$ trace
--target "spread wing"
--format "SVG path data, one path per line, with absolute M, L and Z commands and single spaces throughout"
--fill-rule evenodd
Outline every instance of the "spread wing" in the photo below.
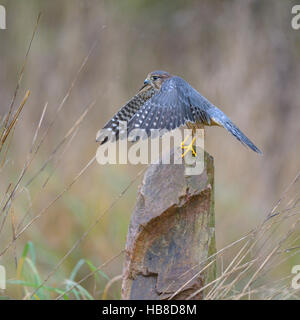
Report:
M 154 88 L 149 88 L 151 89 L 141 91 L 133 97 L 115 114 L 111 120 L 107 122 L 103 129 L 107 129 L 113 133 L 116 137 L 117 141 L 119 137 L 119 122 L 124 121 L 129 122 L 132 118 L 144 104 L 148 100 L 152 97 L 155 92 Z M 109 140 L 104 130 L 102 133 L 100 130 L 100 134 L 97 137 L 96 141 L 103 144 Z
M 193 94 L 193 90 L 196 92 L 186 81 L 178 77 L 172 77 L 172 78 L 165 80 L 162 85 L 160 90 L 151 97 L 136 113 L 128 123 L 128 134 L 134 129 L 144 129 L 149 137 L 152 129 L 163 129 L 172 130 L 184 125 L 188 122 L 201 122 L 206 124 L 210 124 L 210 119 L 205 109 L 209 107 L 209 103 L 203 96 L 203 101 L 199 105 L 199 100 L 195 106 L 191 98 L 191 94 Z
M 234 137 L 254 151 L 260 153 L 261 152 L 253 143 L 221 110 L 216 107 L 180 77 L 174 76 L 164 81 L 159 91 L 155 90 L 151 88 L 136 95 L 105 125 L 104 129 L 110 129 L 116 136 L 116 141 L 119 137 L 119 121 L 127 121 L 127 134 L 129 135 L 132 130 L 137 129 L 144 129 L 149 137 L 152 129 L 163 129 L 172 130 L 184 125 L 188 122 L 196 123 L 201 123 L 205 125 L 218 125 L 223 127 L 231 133 Z M 105 143 L 108 139 L 108 137 L 103 138 L 100 134 L 96 141 L 102 141 L 101 144 Z
M 239 141 L 257 153 L 262 153 L 247 136 L 219 109 L 210 102 L 184 80 L 179 77 L 173 77 L 163 82 L 161 89 L 150 98 L 136 113 L 130 120 L 128 124 L 128 135 L 134 129 L 138 128 L 145 129 L 149 137 L 152 129 L 162 129 L 173 130 L 189 122 L 196 123 L 201 123 L 205 125 L 216 125 L 224 127 L 228 131 Z

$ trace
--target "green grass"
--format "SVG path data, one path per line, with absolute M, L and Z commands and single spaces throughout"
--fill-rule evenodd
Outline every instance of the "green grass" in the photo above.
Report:
M 6 284 L 15 286 L 17 290 L 21 292 L 21 298 L 39 300 L 45 300 L 54 299 L 61 294 L 64 300 L 74 299 L 79 300 L 94 300 L 95 298 L 92 293 L 91 293 L 81 285 L 75 281 L 80 270 L 85 264 L 89 269 L 92 274 L 93 272 L 93 276 L 96 286 L 99 282 L 102 286 L 103 282 L 100 280 L 104 279 L 106 282 L 110 280 L 109 276 L 102 271 L 97 269 L 91 261 L 87 259 L 80 259 L 74 267 L 68 278 L 63 280 L 59 287 L 47 285 L 43 283 L 38 267 L 35 246 L 30 240 L 25 246 L 22 254 L 18 261 L 17 273 L 15 279 L 8 279 Z

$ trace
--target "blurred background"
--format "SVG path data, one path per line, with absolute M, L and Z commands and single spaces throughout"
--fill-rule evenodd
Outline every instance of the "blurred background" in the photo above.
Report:
M 80 171 L 95 154 L 97 147 L 95 140 L 96 133 L 127 100 L 137 92 L 148 72 L 159 69 L 181 76 L 213 103 L 222 109 L 263 152 L 263 157 L 245 148 L 222 128 L 210 128 L 206 129 L 206 149 L 215 159 L 215 200 L 217 248 L 221 249 L 229 243 L 241 237 L 263 220 L 300 169 L 299 136 L 300 103 L 299 94 L 300 72 L 300 32 L 291 28 L 291 9 L 295 1 L 264 1 L 260 0 L 230 1 L 205 0 L 197 1 L 124 0 L 120 1 L 80 0 L 66 1 L 2 0 L 0 4 L 6 6 L 7 30 L 0 30 L 0 112 L 1 120 L 7 114 L 17 84 L 18 78 L 39 12 L 42 16 L 31 48 L 14 107 L 14 112 L 22 101 L 27 89 L 31 92 L 18 121 L 0 172 L 0 199 L 5 198 L 9 184 L 15 185 L 22 171 L 46 102 L 47 108 L 39 131 L 38 142 L 49 125 L 55 119 L 42 145 L 20 183 L 20 194 L 16 198 L 0 234 L 0 252 L 4 249 L 13 237 L 12 218 L 17 226 L 20 222 L 24 225 L 43 210 L 43 215 L 28 227 L 14 244 L 0 258 L 0 264 L 7 266 L 8 279 L 15 278 L 17 271 L 16 261 L 22 257 L 24 246 L 29 242 L 40 277 L 44 279 L 94 221 L 103 213 L 143 167 L 131 165 L 91 165 L 53 205 L 47 207 L 73 180 Z M 127 230 L 141 176 L 64 261 L 49 279 L 48 284 L 57 287 L 68 277 L 80 259 L 84 259 L 96 267 L 122 250 L 125 245 Z M 93 297 L 101 298 L 107 280 L 121 274 L 123 259 L 122 255 L 104 269 Z M 56 153 L 56 148 L 90 103 L 96 99 L 96 103 Z M 24 293 L 16 285 L 9 285 L 5 295 L 16 298 L 24 298 Z M 119 298 L 120 282 L 115 282 L 108 298 Z M 60 112 L 56 113 L 77 74 L 77 79 Z M 78 271 L 78 279 L 82 278 L 92 265 L 84 264 Z M 91 50 L 90 56 L 78 75 L 78 70 Z M 92 291 L 93 280 L 86 282 L 85 287 Z

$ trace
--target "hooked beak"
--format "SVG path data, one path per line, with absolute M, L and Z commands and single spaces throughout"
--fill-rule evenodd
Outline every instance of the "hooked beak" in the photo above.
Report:
M 147 85 L 151 85 L 151 81 L 149 79 L 145 79 L 144 82 L 143 86 L 141 87 L 139 91 L 140 91 L 146 87 Z

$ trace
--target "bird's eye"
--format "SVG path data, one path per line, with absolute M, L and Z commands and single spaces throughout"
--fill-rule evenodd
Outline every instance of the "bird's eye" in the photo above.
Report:
M 156 81 L 158 78 L 158 76 L 152 76 L 151 79 L 152 81 Z

